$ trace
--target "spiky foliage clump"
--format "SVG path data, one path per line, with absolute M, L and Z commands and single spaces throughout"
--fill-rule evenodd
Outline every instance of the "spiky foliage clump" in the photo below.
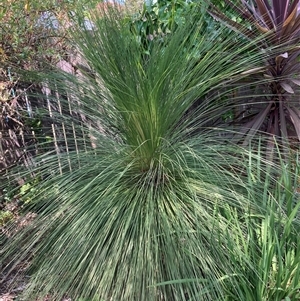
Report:
M 233 273 L 226 257 L 226 241 L 231 230 L 223 213 L 226 206 L 242 213 L 246 210 L 255 210 L 255 204 L 248 201 L 249 190 L 239 171 L 244 165 L 238 149 L 225 142 L 219 130 L 207 128 L 208 121 L 221 109 L 215 107 L 214 99 L 205 97 L 212 90 L 238 79 L 261 60 L 251 44 L 244 44 L 234 33 L 216 44 L 209 31 L 199 36 L 200 28 L 191 22 L 166 37 L 164 44 L 157 41 L 150 56 L 145 59 L 140 50 L 139 42 L 116 11 L 109 11 L 94 21 L 94 32 L 89 32 L 80 27 L 74 34 L 82 55 L 91 69 L 88 73 L 82 70 L 79 78 L 59 73 L 48 78 L 48 86 L 53 92 L 53 99 L 48 89 L 48 101 L 57 102 L 57 94 L 68 96 L 69 104 L 60 96 L 62 111 L 71 103 L 74 112 L 67 118 L 59 114 L 53 118 L 53 129 L 63 127 L 68 139 L 64 141 L 55 140 L 56 150 L 35 158 L 30 170 L 22 174 L 39 176 L 42 180 L 34 185 L 27 210 L 38 213 L 32 225 L 16 233 L 2 251 L 1 256 L 17 264 L 25 260 L 29 261 L 30 282 L 24 298 L 28 300 L 47 295 L 51 300 L 60 300 L 64 295 L 89 300 L 155 301 L 172 300 L 212 300 L 223 299 L 222 276 Z M 185 278 L 200 280 L 183 283 L 161 284 L 168 281 Z M 204 99 L 196 111 L 188 111 L 196 99 Z M 239 45 L 232 46 L 232 41 L 239 41 Z M 76 112 L 84 123 L 78 121 Z M 222 234 L 221 228 L 229 230 Z
M 254 0 L 248 1 L 242 0 L 237 3 L 230 0 L 224 1 L 237 13 L 240 18 L 239 22 L 233 20 L 215 6 L 211 5 L 210 11 L 213 16 L 222 21 L 228 26 L 245 36 L 251 40 L 255 39 L 259 36 L 264 36 L 263 42 L 257 44 L 258 48 L 269 53 L 265 62 L 266 70 L 258 70 L 257 76 L 252 76 L 252 80 L 254 87 L 250 93 L 256 95 L 248 101 L 250 102 L 248 113 L 243 112 L 244 128 L 245 139 L 244 144 L 248 143 L 255 133 L 261 130 L 269 134 L 279 136 L 286 142 L 290 138 L 295 138 L 300 141 L 300 112 L 298 103 L 299 95 L 300 77 L 299 79 L 300 65 L 299 59 L 300 53 L 299 44 L 300 40 L 300 0 Z M 261 79 L 266 78 L 262 88 L 257 91 L 256 86 L 261 85 L 257 81 L 257 77 Z M 270 50 L 269 46 L 275 46 Z
M 299 250 L 300 244 L 299 235 L 300 219 L 299 210 L 300 206 L 299 199 L 299 156 L 288 162 L 283 158 L 283 153 L 278 151 L 278 144 L 276 150 L 279 163 L 265 173 L 261 167 L 267 162 L 262 162 L 261 155 L 250 154 L 252 162 L 248 170 L 249 178 L 252 186 L 264 173 L 264 180 L 265 184 L 264 191 L 260 197 L 261 205 L 265 204 L 267 209 L 261 214 L 247 214 L 242 218 L 231 210 L 228 210 L 231 228 L 235 224 L 236 236 L 232 242 L 233 235 L 228 236 L 229 259 L 236 273 L 230 276 L 237 279 L 234 286 L 227 285 L 227 300 L 262 300 L 299 300 L 300 266 L 300 254 Z M 272 178 L 273 173 L 279 174 L 274 182 Z
M 254 197 L 253 202 L 259 201 L 264 210 L 258 213 L 244 211 L 242 215 L 233 208 L 224 206 L 223 213 L 227 217 L 228 228 L 219 228 L 222 234 L 227 232 L 226 251 L 227 261 L 231 266 L 232 273 L 228 275 L 228 270 L 223 273 L 222 281 L 225 292 L 223 298 L 218 300 L 234 301 L 245 300 L 249 301 L 288 300 L 299 300 L 300 296 L 299 290 L 300 276 L 300 242 L 299 237 L 300 217 L 299 210 L 300 206 L 299 199 L 299 176 L 299 159 L 297 155 L 288 163 L 283 158 L 284 152 L 279 151 L 279 146 L 275 141 L 276 149 L 276 156 L 280 158 L 279 163 L 271 166 L 270 162 L 263 160 L 263 153 L 260 144 L 256 145 L 257 151 L 251 150 L 244 159 L 248 164 L 247 170 L 249 185 L 254 192 L 258 183 L 264 183 L 264 187 L 261 191 L 261 195 L 251 194 L 250 198 Z M 182 279 L 181 283 L 192 281 L 196 282 L 200 279 Z M 176 281 L 168 281 L 169 284 Z

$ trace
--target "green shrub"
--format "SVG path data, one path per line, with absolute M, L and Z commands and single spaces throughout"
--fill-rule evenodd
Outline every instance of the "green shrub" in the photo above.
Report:
M 0 40 L 0 45 L 1 63 L 5 66 L 15 66 L 16 68 L 29 70 L 41 68 L 45 61 L 52 63 L 58 60 L 64 55 L 68 55 L 68 46 L 65 27 L 69 26 L 69 15 L 71 11 L 75 11 L 79 7 L 87 12 L 95 7 L 97 1 L 88 1 L 82 0 L 78 1 L 60 0 L 30 1 L 26 0 L 9 0 L 0 5 L 0 27 L 1 31 Z
M 10 211 L 6 211 L 0 210 L 0 227 L 4 226 L 6 223 L 12 220 L 14 216 L 13 215 Z
M 140 14 L 133 15 L 131 23 L 131 29 L 141 43 L 143 49 L 146 55 L 151 51 L 154 39 L 158 39 L 163 43 L 165 36 L 173 31 L 178 27 L 182 27 L 187 21 L 191 13 L 196 9 L 197 9 L 202 16 L 197 19 L 202 21 L 202 24 L 198 26 L 204 30 L 209 29 L 213 35 L 217 25 L 205 11 L 203 3 L 201 5 L 196 1 L 174 0 L 161 0 L 148 5 L 145 4 Z M 199 11 L 199 7 L 203 8 Z

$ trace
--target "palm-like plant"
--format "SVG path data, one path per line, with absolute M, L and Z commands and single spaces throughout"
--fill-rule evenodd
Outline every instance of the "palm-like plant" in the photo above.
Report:
M 94 20 L 95 28 L 93 33 L 80 29 L 74 35 L 84 58 L 91 68 L 91 74 L 82 73 L 79 79 L 58 74 L 49 79 L 49 87 L 67 95 L 73 106 L 73 115 L 61 120 L 68 134 L 77 133 L 77 140 L 69 138 L 64 145 L 57 141 L 57 149 L 64 147 L 68 151 L 55 154 L 50 152 L 35 159 L 35 166 L 24 174 L 37 175 L 44 180 L 34 185 L 28 210 L 38 212 L 32 225 L 17 233 L 2 252 L 2 258 L 10 258 L 16 263 L 28 259 L 31 275 L 26 297 L 30 301 L 36 296 L 44 296 L 59 301 L 64 295 L 87 300 L 135 300 L 152 301 L 175 300 L 216 300 L 224 295 L 219 279 L 227 269 L 225 251 L 227 235 L 220 234 L 220 228 L 228 225 L 221 209 L 226 205 L 240 211 L 251 206 L 247 200 L 247 190 L 241 176 L 231 170 L 231 166 L 240 167 L 244 164 L 237 156 L 238 150 L 229 146 L 221 139 L 220 132 L 204 127 L 215 111 L 214 102 L 200 104 L 196 113 L 186 116 L 195 99 L 201 99 L 210 91 L 229 81 L 235 81 L 260 61 L 260 54 L 251 52 L 253 45 L 244 44 L 238 37 L 239 46 L 229 53 L 235 33 L 217 44 L 208 33 L 198 36 L 199 28 L 189 23 L 166 38 L 165 43 L 155 42 L 151 55 L 144 61 L 138 41 L 122 18 L 110 17 L 117 12 L 109 12 L 100 20 Z M 202 281 L 164 285 L 157 285 L 169 280 L 198 277 Z M 78 125 L 75 112 L 84 117 L 86 122 Z M 55 116 L 53 127 L 58 127 L 61 116 Z M 83 139 L 78 139 L 80 133 L 84 134 Z M 64 106 L 62 97 L 60 105 Z M 213 290 L 205 289 L 214 286 Z
M 241 16 L 240 17 L 250 25 L 250 27 L 240 22 L 236 22 L 229 18 L 215 6 L 211 5 L 210 10 L 211 14 L 218 19 L 224 21 L 228 26 L 241 33 L 251 40 L 259 36 L 265 36 L 264 40 L 256 46 L 264 51 L 270 46 L 274 46 L 268 53 L 268 57 L 265 62 L 266 68 L 264 72 L 258 73 L 264 76 L 266 82 L 264 86 L 268 88 L 260 92 L 260 95 L 251 100 L 252 106 L 259 103 L 258 110 L 245 115 L 245 120 L 243 133 L 245 134 L 244 144 L 247 144 L 251 138 L 257 131 L 262 130 L 269 134 L 282 137 L 284 141 L 293 135 L 300 141 L 300 113 L 299 106 L 300 64 L 299 60 L 300 50 L 300 0 L 280 0 L 253 0 L 249 1 L 241 0 L 239 5 L 229 0 L 224 1 Z M 253 77 L 253 84 L 258 85 Z

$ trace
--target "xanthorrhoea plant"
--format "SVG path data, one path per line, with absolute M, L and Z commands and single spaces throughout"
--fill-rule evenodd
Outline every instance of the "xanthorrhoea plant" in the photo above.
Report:
M 215 300 L 222 297 L 222 287 L 218 284 L 220 270 L 226 271 L 225 249 L 227 238 L 215 229 L 227 225 L 225 218 L 220 212 L 225 205 L 241 211 L 250 206 L 244 194 L 246 185 L 235 171 L 244 164 L 236 155 L 238 151 L 225 144 L 219 131 L 202 129 L 215 111 L 213 99 L 209 107 L 206 102 L 200 105 L 197 112 L 186 118 L 186 113 L 196 99 L 201 99 L 206 93 L 224 83 L 235 80 L 261 60 L 260 55 L 250 50 L 254 47 L 244 43 L 237 37 L 238 46 L 232 51 L 226 51 L 236 37 L 235 33 L 216 44 L 209 33 L 199 36 L 199 28 L 189 23 L 167 37 L 164 44 L 157 41 L 148 59 L 144 60 L 136 37 L 131 34 L 129 27 L 110 10 L 101 20 L 94 20 L 95 27 L 92 33 L 81 28 L 75 35 L 79 49 L 92 70 L 90 74 L 82 73 L 80 78 L 56 74 L 47 81 L 63 95 L 67 95 L 73 109 L 71 117 L 55 116 L 53 128 L 58 129 L 63 123 L 68 141 L 56 141 L 56 155 L 52 152 L 35 158 L 35 165 L 26 173 L 39 175 L 43 180 L 35 185 L 28 209 L 38 213 L 31 226 L 17 233 L 2 252 L 2 258 L 13 258 L 15 264 L 23 260 L 29 260 L 30 272 L 30 281 L 25 298 L 32 301 L 35 296 L 44 296 L 59 301 L 64 295 L 89 300 L 155 301 L 172 300 Z M 160 286 L 156 285 L 169 280 L 200 277 L 203 281 Z M 78 124 L 75 112 L 84 117 L 86 122 Z M 215 289 L 206 291 L 206 285 L 212 285 Z M 67 105 L 61 96 L 61 106 Z M 71 138 L 75 131 L 77 139 Z
M 245 120 L 243 133 L 245 134 L 244 144 L 247 144 L 251 138 L 257 131 L 262 130 L 272 135 L 280 136 L 286 141 L 289 136 L 295 136 L 300 141 L 300 112 L 298 104 L 299 103 L 300 69 L 299 55 L 300 55 L 300 0 L 253 0 L 249 1 L 241 0 L 239 5 L 229 0 L 224 1 L 237 12 L 243 20 L 248 22 L 248 28 L 246 23 L 236 22 L 229 18 L 215 6 L 211 5 L 210 10 L 211 14 L 235 30 L 240 32 L 250 40 L 262 35 L 266 38 L 256 46 L 264 51 L 270 46 L 278 46 L 268 51 L 268 57 L 266 60 L 266 68 L 263 74 L 265 79 L 264 86 L 268 88 L 260 91 L 260 96 L 257 96 L 250 100 L 252 104 L 251 114 L 244 114 Z M 257 78 L 253 82 L 254 85 L 258 85 Z M 257 111 L 254 104 L 260 104 Z

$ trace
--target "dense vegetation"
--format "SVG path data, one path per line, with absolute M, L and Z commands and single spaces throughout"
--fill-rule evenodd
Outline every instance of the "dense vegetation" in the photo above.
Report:
M 83 301 L 153 301 L 214 300 L 239 301 L 300 300 L 299 177 L 298 143 L 291 143 L 299 138 L 298 106 L 299 92 L 299 41 L 293 36 L 272 44 L 274 31 L 260 33 L 260 29 L 271 21 L 244 18 L 238 5 L 246 5 L 249 13 L 257 7 L 272 14 L 285 12 L 283 20 L 292 20 L 296 30 L 300 27 L 299 1 L 285 1 L 286 7 L 277 8 L 279 1 L 251 1 L 258 6 L 252 6 L 245 1 L 199 1 L 161 0 L 132 15 L 121 5 L 98 5 L 98 13 L 85 6 L 81 9 L 67 8 L 65 12 L 73 26 L 61 28 L 65 36 L 63 52 L 58 49 L 45 65 L 35 65 L 35 71 L 25 69 L 24 62 L 39 62 L 36 56 L 22 57 L 22 50 L 7 52 L 10 48 L 1 43 L 0 51 L 5 52 L 5 65 L 9 61 L 21 67 L 20 75 L 34 80 L 44 93 L 31 95 L 52 104 L 52 115 L 43 107 L 32 117 L 39 121 L 37 130 L 34 126 L 36 143 L 25 149 L 33 154 L 30 161 L 20 162 L 7 170 L 0 185 L 2 208 L 17 200 L 21 216 L 30 218 L 24 226 L 7 211 L 0 215 L 1 234 L 0 269 L 7 278 L 21 266 L 25 266 L 29 281 L 22 296 L 26 300 L 61 300 L 66 297 Z M 54 63 L 61 60 L 70 48 L 81 61 L 72 70 L 55 68 Z M 268 72 L 279 66 L 286 69 L 284 76 Z M 87 15 L 91 26 L 85 26 Z M 9 94 L 4 103 L 13 100 Z

